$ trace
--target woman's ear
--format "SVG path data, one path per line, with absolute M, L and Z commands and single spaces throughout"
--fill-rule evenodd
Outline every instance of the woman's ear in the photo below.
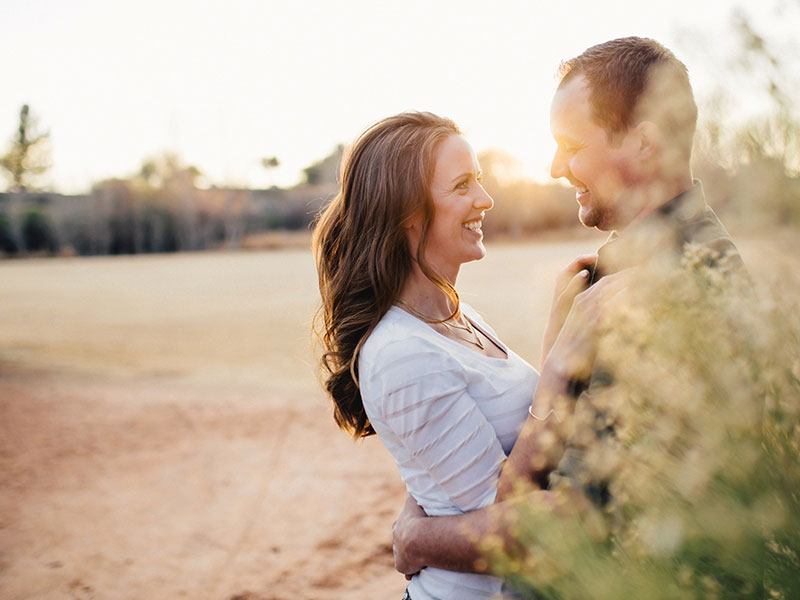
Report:
M 423 217 L 421 211 L 418 210 L 403 222 L 403 228 L 410 230 L 415 230 L 419 233 L 422 229 Z
M 403 222 L 402 226 L 405 230 L 409 245 L 410 252 L 415 256 L 418 248 L 422 232 L 423 218 L 421 211 L 417 211 Z

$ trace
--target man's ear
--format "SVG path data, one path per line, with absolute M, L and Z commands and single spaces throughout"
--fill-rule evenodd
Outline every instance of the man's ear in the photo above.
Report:
M 642 121 L 636 127 L 638 144 L 639 144 L 638 152 L 641 159 L 646 160 L 651 159 L 658 151 L 661 147 L 662 143 L 662 133 L 659 127 L 653 121 Z

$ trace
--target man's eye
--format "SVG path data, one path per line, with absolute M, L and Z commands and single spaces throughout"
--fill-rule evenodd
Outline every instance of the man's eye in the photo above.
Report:
M 456 186 L 456 188 L 461 190 L 465 190 L 469 188 L 469 180 L 465 180 L 461 182 Z

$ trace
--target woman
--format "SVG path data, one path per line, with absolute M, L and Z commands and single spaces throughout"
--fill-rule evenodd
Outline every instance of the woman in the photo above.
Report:
M 536 475 L 528 459 L 537 451 L 536 432 L 543 431 L 558 388 L 564 381 L 558 369 L 544 369 L 541 379 L 531 366 L 505 346 L 474 309 L 460 301 L 455 286 L 461 264 L 484 257 L 482 219 L 494 202 L 480 184 L 480 169 L 473 150 L 452 121 L 427 113 L 403 113 L 380 121 L 359 136 L 343 162 L 340 192 L 326 208 L 315 231 L 314 245 L 322 300 L 323 366 L 327 372 L 326 389 L 333 400 L 336 423 L 357 438 L 377 433 L 395 459 L 407 489 L 428 515 L 454 514 L 479 509 L 495 501 L 501 472 L 507 482 L 513 474 Z M 411 579 L 407 594 L 415 600 L 431 598 L 489 598 L 500 592 L 502 581 L 491 576 L 425 569 Z M 559 288 L 543 351 L 548 353 L 575 294 L 585 287 L 587 256 L 573 262 Z M 561 351 L 577 352 L 587 335 L 575 326 L 565 327 L 558 338 Z M 513 455 L 514 467 L 503 468 L 525 421 L 531 422 L 525 448 Z

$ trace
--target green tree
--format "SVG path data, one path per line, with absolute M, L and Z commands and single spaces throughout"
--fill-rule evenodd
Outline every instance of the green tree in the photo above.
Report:
M 276 168 L 280 166 L 280 161 L 275 155 L 270 157 L 265 157 L 261 159 L 261 164 L 267 173 L 272 173 Z
M 134 178 L 135 182 L 140 183 L 153 190 L 162 189 L 172 186 L 186 186 L 194 188 L 197 180 L 202 174 L 198 168 L 192 165 L 184 166 L 178 156 L 172 153 L 165 153 L 158 156 L 148 158 L 143 161 L 138 173 Z
M 344 146 L 340 144 L 334 150 L 331 154 L 303 169 L 305 183 L 309 185 L 315 185 L 336 184 L 338 176 L 339 168 L 344 151 Z
M 266 169 L 270 169 L 278 167 L 281 164 L 278 158 L 274 156 L 271 157 L 264 157 L 261 162 L 263 167 Z
M 18 251 L 18 246 L 15 238 L 10 220 L 6 214 L 0 212 L 0 252 L 13 255 Z
M 29 207 L 22 215 L 21 234 L 24 246 L 27 251 L 34 252 L 39 252 L 44 251 L 52 253 L 57 252 L 59 245 L 55 231 L 48 215 L 41 209 L 37 207 Z
M 40 132 L 27 104 L 20 109 L 19 124 L 17 132 L 11 141 L 9 150 L 0 159 L 0 165 L 6 172 L 11 181 L 10 189 L 16 191 L 22 191 L 33 188 L 35 181 L 49 169 L 49 132 Z

